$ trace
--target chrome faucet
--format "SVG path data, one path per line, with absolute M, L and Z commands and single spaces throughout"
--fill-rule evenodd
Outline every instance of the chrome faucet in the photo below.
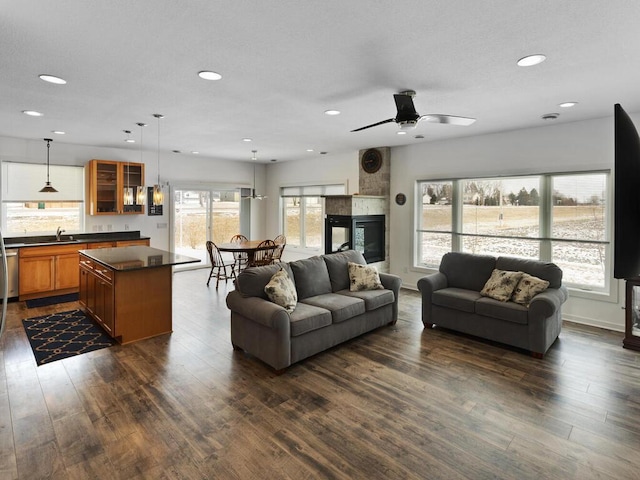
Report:
M 60 241 L 61 239 L 61 234 L 65 232 L 65 230 L 60 227 L 57 228 L 56 237 L 56 241 Z

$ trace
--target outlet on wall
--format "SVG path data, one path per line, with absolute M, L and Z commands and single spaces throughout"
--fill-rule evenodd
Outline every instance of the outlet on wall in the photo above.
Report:
M 127 231 L 129 230 L 129 225 L 127 224 L 124 225 L 124 230 Z
M 164 229 L 168 227 L 167 223 L 157 223 L 157 228 L 162 229 Z
M 109 224 L 107 226 L 107 231 L 110 231 L 108 232 L 112 231 L 112 226 L 113 225 Z

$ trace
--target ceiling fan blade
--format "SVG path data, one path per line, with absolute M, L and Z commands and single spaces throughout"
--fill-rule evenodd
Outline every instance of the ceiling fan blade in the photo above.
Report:
M 473 124 L 477 120 L 474 118 L 457 116 L 440 114 L 428 114 L 421 117 L 420 120 L 432 123 L 449 124 L 453 125 L 466 126 Z
M 355 132 L 370 128 L 376 126 L 381 125 L 387 123 L 394 122 L 395 120 L 395 118 L 392 118 L 382 121 L 363 127 L 353 130 L 350 132 Z

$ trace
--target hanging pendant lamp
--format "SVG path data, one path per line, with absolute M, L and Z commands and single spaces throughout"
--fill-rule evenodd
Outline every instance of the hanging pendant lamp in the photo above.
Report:
M 144 184 L 144 178 L 141 178 L 142 185 L 136 187 L 136 204 L 141 205 L 145 205 L 146 201 L 146 191 Z M 143 128 L 147 126 L 147 124 L 140 122 L 136 123 L 140 128 L 140 163 L 143 164 L 143 152 L 142 148 L 143 138 Z
M 133 194 L 133 190 L 130 184 L 130 165 L 128 160 L 126 165 L 127 171 L 126 183 L 123 190 L 123 204 L 128 206 L 133 205 L 134 201 Z M 123 130 L 124 133 L 127 134 L 127 138 L 125 142 L 131 143 L 132 139 L 130 138 L 131 132 L 130 130 Z
M 256 192 L 256 170 L 257 154 L 257 150 L 252 150 L 252 154 L 253 154 L 251 159 L 254 163 L 254 167 L 253 168 L 254 172 L 253 179 L 253 186 L 251 190 L 251 194 L 246 196 L 241 197 L 244 198 L 248 198 L 258 200 L 266 199 L 267 197 L 264 195 L 257 195 Z
M 56 193 L 58 192 L 51 184 L 49 177 L 49 165 L 50 167 L 49 159 L 50 143 L 54 140 L 46 138 L 43 140 L 47 142 L 47 179 L 45 185 L 39 192 L 46 193 Z
M 164 197 L 162 187 L 160 184 L 160 119 L 164 118 L 164 115 L 160 114 L 152 114 L 158 121 L 158 134 L 157 157 L 157 183 L 153 187 L 153 206 L 162 206 Z

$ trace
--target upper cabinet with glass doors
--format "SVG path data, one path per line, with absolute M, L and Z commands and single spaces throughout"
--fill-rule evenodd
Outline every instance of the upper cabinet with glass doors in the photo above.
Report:
M 144 214 L 145 210 L 144 164 L 131 162 L 124 162 L 108 160 L 94 160 L 88 162 L 87 179 L 86 206 L 88 215 Z

